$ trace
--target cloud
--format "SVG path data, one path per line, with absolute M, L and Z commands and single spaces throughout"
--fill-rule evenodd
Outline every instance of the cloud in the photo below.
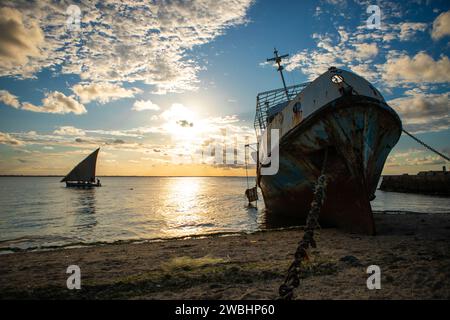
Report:
M 219 117 L 202 118 L 187 107 L 180 104 L 174 104 L 160 116 L 162 123 L 157 127 L 149 126 L 123 130 L 84 130 L 69 126 L 62 126 L 57 128 L 50 134 L 44 134 L 32 131 L 27 132 L 9 133 L 9 140 L 15 139 L 27 145 L 44 147 L 52 145 L 57 151 L 57 147 L 72 148 L 89 151 L 101 145 L 103 151 L 119 152 L 119 155 L 127 153 L 131 158 L 131 153 L 138 154 L 131 159 L 139 159 L 138 156 L 151 157 L 153 161 L 166 164 L 179 163 L 180 156 L 190 155 L 190 161 L 202 161 L 206 164 L 215 164 L 213 156 L 207 154 L 217 146 L 221 148 L 225 146 L 229 149 L 234 147 L 238 138 L 239 150 L 243 150 L 243 143 L 254 142 L 254 129 L 234 115 Z M 69 152 L 45 152 L 46 156 L 66 156 Z M 238 156 L 239 161 L 245 161 L 241 151 Z M 204 159 L 201 151 L 205 152 Z M 121 139 L 126 136 L 126 140 Z
M 376 43 L 369 43 L 371 44 L 365 43 L 359 43 L 361 44 L 356 44 L 353 46 L 357 49 L 355 55 L 357 59 L 362 60 L 368 59 L 373 57 L 377 55 L 378 53 L 378 48 Z
M 379 74 L 375 71 L 371 69 L 369 65 L 365 64 L 359 64 L 355 65 L 348 65 L 351 70 L 351 71 L 363 77 L 367 80 L 371 82 L 376 82 L 379 76 Z
M 67 97 L 62 93 L 56 91 L 46 94 L 44 99 L 42 99 L 42 106 L 37 106 L 32 104 L 28 102 L 21 103 L 17 96 L 13 95 L 5 90 L 0 90 L 0 102 L 15 108 L 34 112 L 47 113 L 67 114 L 66 113 L 82 114 L 87 112 L 84 106 L 81 104 L 72 96 Z
M 399 22 L 407 19 L 402 17 L 409 9 L 402 4 L 384 0 L 377 3 L 382 10 L 382 23 L 380 29 L 368 29 L 364 19 L 350 10 L 344 10 L 346 14 L 334 7 L 323 7 L 323 13 L 315 17 L 317 23 L 328 26 L 325 33 L 313 33 L 312 37 L 316 44 L 293 54 L 289 59 L 284 62 L 287 71 L 300 70 L 310 82 L 323 73 L 331 66 L 335 66 L 339 68 L 349 68 L 374 83 L 387 93 L 388 89 L 384 84 L 380 75 L 384 71 L 380 68 L 388 55 L 389 59 L 395 57 L 389 55 L 391 46 L 396 45 L 400 42 L 416 40 L 420 34 L 429 29 L 430 23 L 413 21 Z M 364 11 L 371 2 L 365 0 L 355 0 L 354 3 Z M 327 3 L 346 7 L 346 1 L 332 1 Z M 333 16 L 332 27 L 324 19 L 329 20 Z M 322 25 L 315 30 L 324 30 Z M 358 8 L 357 12 L 361 12 Z
M 42 101 L 42 106 L 36 106 L 30 103 L 26 102 L 22 104 L 22 109 L 35 112 L 48 113 L 60 114 L 73 113 L 79 115 L 87 112 L 84 106 L 81 104 L 72 96 L 66 97 L 63 93 L 56 91 L 46 94 L 46 97 Z
M 302 73 L 306 75 L 310 81 L 314 80 L 318 76 L 327 70 L 330 66 L 341 67 L 343 66 L 343 63 L 338 60 L 338 56 L 334 53 L 328 52 L 315 51 L 303 50 L 304 51 L 294 54 L 286 63 L 286 71 L 293 71 L 297 69 L 300 69 Z
M 178 103 L 173 103 L 171 107 L 160 114 L 160 118 L 165 120 L 167 121 L 171 121 L 175 122 L 179 120 L 192 120 L 195 116 L 191 110 L 187 107 L 182 104 Z
M 24 144 L 23 142 L 11 136 L 10 134 L 6 133 L 0 132 L 0 144 L 4 144 L 14 146 L 20 146 Z
M 441 13 L 434 21 L 433 23 L 433 27 L 431 33 L 432 38 L 435 40 L 439 40 L 439 39 L 444 37 L 450 35 L 450 9 L 449 11 Z
M 58 135 L 73 136 L 85 136 L 86 134 L 84 130 L 70 126 L 62 126 L 53 132 L 53 133 Z
M 325 0 L 326 3 L 333 5 L 341 6 L 345 6 L 346 4 L 346 0 Z
M 114 136 L 124 136 L 129 137 L 142 138 L 143 134 L 147 133 L 147 128 L 132 128 L 134 129 L 122 130 L 85 130 L 86 133 L 90 133 L 99 135 Z
M 110 143 L 115 144 L 125 144 L 126 142 L 124 140 L 120 139 L 115 139 Z
M 1 69 L 6 69 L 24 65 L 29 61 L 29 57 L 33 57 L 40 56 L 41 52 L 40 48 L 44 43 L 44 34 L 43 32 L 35 20 L 31 20 L 26 26 L 22 13 L 15 9 L 6 7 L 2 7 L 0 10 L 0 61 L 2 66 Z
M 251 125 L 243 122 L 235 115 L 231 115 L 220 117 L 202 117 L 191 109 L 179 103 L 173 103 L 170 108 L 165 110 L 159 114 L 158 119 L 162 122 L 157 126 L 146 128 L 140 128 L 136 130 L 157 135 L 159 141 L 165 144 L 152 147 L 152 157 L 160 157 L 166 163 L 180 163 L 180 162 L 201 160 L 203 156 L 202 151 L 206 152 L 212 148 L 227 146 L 227 148 L 232 148 L 238 139 L 241 146 L 254 140 L 254 130 Z M 204 152 L 205 157 L 204 162 L 208 163 L 209 156 Z M 239 156 L 239 160 L 243 160 L 243 156 Z
M 226 115 L 226 116 L 211 118 L 210 117 L 209 121 L 215 124 L 222 125 L 226 125 L 239 122 L 240 120 L 237 115 Z
M 398 24 L 399 30 L 398 36 L 400 41 L 405 41 L 410 40 L 415 36 L 417 32 L 421 32 L 425 31 L 427 27 L 427 23 L 410 22 L 406 22 Z
M 324 72 L 331 66 L 340 67 L 352 65 L 354 66 L 366 64 L 372 62 L 372 58 L 376 57 L 379 51 L 377 43 L 373 42 L 368 43 L 362 42 L 363 39 L 358 39 L 355 35 L 349 34 L 342 26 L 338 30 L 338 37 L 328 34 L 313 34 L 312 37 L 316 42 L 317 49 L 306 49 L 291 56 L 286 63 L 286 71 L 292 71 L 298 69 L 309 78 L 310 82 Z
M 122 87 L 118 84 L 103 82 L 99 83 L 77 84 L 72 87 L 72 91 L 79 97 L 82 103 L 88 103 L 92 101 L 98 101 L 103 104 L 112 101 L 124 98 L 129 98 L 134 97 L 135 94 L 143 92 L 137 88 L 127 89 Z
M 450 106 L 449 93 L 437 94 L 425 94 L 417 90 L 413 90 L 408 92 L 406 96 L 394 99 L 388 102 L 399 114 L 405 128 L 412 133 L 436 131 L 446 130 L 450 128 Z
M 44 134 L 32 131 L 26 132 L 12 132 L 8 133 L 10 139 L 14 139 L 24 144 L 29 145 L 52 146 L 56 146 L 82 148 L 91 149 L 99 146 L 103 146 L 104 150 L 111 150 L 134 151 L 138 152 L 151 151 L 156 145 L 152 145 L 148 146 L 141 143 L 133 142 L 127 142 L 117 137 L 106 137 L 95 135 L 89 135 L 90 131 L 76 128 L 71 128 L 68 126 L 59 133 L 67 133 L 65 134 L 58 134 L 54 132 L 51 134 Z M 74 134 L 78 131 L 79 135 Z M 139 129 L 131 129 L 135 131 Z M 59 131 L 60 128 L 56 129 Z
M 428 165 L 436 165 L 445 164 L 445 160 L 441 157 L 425 149 L 417 150 L 419 149 L 412 149 L 404 151 L 391 153 L 387 161 L 386 166 L 389 167 L 400 167 L 410 166 L 414 167 Z M 440 150 L 444 153 L 446 151 Z
M 135 102 L 132 108 L 132 110 L 137 111 L 142 111 L 149 110 L 156 111 L 160 110 L 160 107 L 156 104 L 149 100 L 145 101 L 143 100 L 139 100 Z
M 446 163 L 446 161 L 441 157 L 437 155 L 433 155 L 435 156 L 428 156 L 421 158 L 415 158 L 411 160 L 408 161 L 407 165 L 411 165 L 415 166 L 422 165 L 445 165 Z
M 439 59 L 435 60 L 425 52 L 418 52 L 415 56 L 411 57 L 403 53 L 401 54 L 394 53 L 388 55 L 386 62 L 378 67 L 383 78 L 388 85 L 395 86 L 404 83 L 422 83 L 426 82 L 433 83 L 444 83 L 450 81 L 450 62 L 448 56 L 441 56 Z
M 385 44 L 391 42 L 395 40 L 401 42 L 414 40 L 419 32 L 424 32 L 428 27 L 428 23 L 418 22 L 409 22 L 393 23 L 383 22 L 380 28 L 381 29 L 369 30 L 364 26 L 359 26 L 355 36 L 357 39 L 362 40 L 372 39 L 374 40 L 381 41 Z
M 99 145 L 107 146 L 124 145 L 128 145 L 125 147 L 129 148 L 131 146 L 137 146 L 137 144 L 127 144 L 127 142 L 121 139 L 106 139 L 97 137 L 89 136 L 85 136 L 82 138 L 78 137 L 73 140 L 78 144 L 84 144 L 88 146 L 101 146 Z
M 159 93 L 196 90 L 198 82 L 198 72 L 207 65 L 191 54 L 193 48 L 206 44 L 225 33 L 227 29 L 246 23 L 247 11 L 254 0 L 228 0 L 224 1 L 210 0 L 176 1 L 150 1 L 128 0 L 125 5 L 123 1 L 83 1 L 78 4 L 82 12 L 80 33 L 68 33 L 66 29 L 66 16 L 67 2 L 17 0 L 8 2 L 9 10 L 17 14 L 19 9 L 22 16 L 22 25 L 26 21 L 35 29 L 29 29 L 26 39 L 39 39 L 32 44 L 27 44 L 29 48 L 26 52 L 33 55 L 27 59 L 23 59 L 21 67 L 2 64 L 0 68 L 0 76 L 32 77 L 35 73 L 43 68 L 60 66 L 59 72 L 66 74 L 78 74 L 84 81 L 101 82 L 107 80 L 113 82 L 129 82 L 140 81 L 155 86 L 154 92 Z M 45 46 L 42 42 L 44 37 L 39 37 L 38 26 L 44 31 Z M 42 44 L 42 49 L 39 56 L 36 48 Z M 4 37 L 10 37 L 12 32 L 7 32 Z
M 6 105 L 16 108 L 16 109 L 20 107 L 20 103 L 17 97 L 18 96 L 13 95 L 7 91 L 5 90 L 0 90 L 0 102 L 4 103 Z
M 177 123 L 177 124 L 182 127 L 192 127 L 194 126 L 193 122 L 190 122 L 186 120 L 179 120 L 175 122 Z

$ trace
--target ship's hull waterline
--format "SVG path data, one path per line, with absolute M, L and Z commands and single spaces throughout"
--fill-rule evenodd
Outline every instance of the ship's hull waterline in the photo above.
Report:
M 258 184 L 262 191 L 267 211 L 267 220 L 294 217 L 299 223 L 303 223 L 310 209 L 314 187 L 321 170 L 326 148 L 328 153 L 325 170 L 327 180 L 326 199 L 320 213 L 320 222 L 322 226 L 336 226 L 352 232 L 375 234 L 375 229 L 370 202 L 373 197 L 388 154 L 400 138 L 402 125 L 398 115 L 383 101 L 360 95 L 345 95 L 323 106 L 282 136 L 279 145 L 279 169 L 276 175 L 258 175 Z

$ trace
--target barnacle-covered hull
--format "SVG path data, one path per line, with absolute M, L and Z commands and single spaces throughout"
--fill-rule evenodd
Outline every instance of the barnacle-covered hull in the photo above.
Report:
M 321 172 L 326 148 L 328 153 L 325 169 L 327 179 L 326 198 L 320 213 L 320 223 L 324 226 L 336 226 L 354 232 L 374 234 L 375 229 L 370 202 L 374 195 L 385 162 L 389 153 L 400 137 L 402 125 L 398 115 L 382 100 L 360 95 L 343 95 L 321 107 L 283 135 L 279 143 L 279 169 L 275 175 L 260 175 L 261 164 L 258 168 L 258 184 L 262 191 L 267 212 L 265 217 L 268 221 L 285 217 L 295 218 L 299 223 L 304 222 L 310 208 L 315 184 Z

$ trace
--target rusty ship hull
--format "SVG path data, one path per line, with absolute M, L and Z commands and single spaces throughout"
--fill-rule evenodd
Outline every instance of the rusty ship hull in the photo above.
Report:
M 280 150 L 279 169 L 276 175 L 259 176 L 259 185 L 262 191 L 268 215 L 272 214 L 293 216 L 300 222 L 304 222 L 310 208 L 315 183 L 321 172 L 326 148 L 328 153 L 325 171 L 327 178 L 327 187 L 326 200 L 320 214 L 320 223 L 325 226 L 336 226 L 354 232 L 374 234 L 375 229 L 370 202 L 374 195 L 387 156 L 401 135 L 401 122 L 397 115 L 388 105 L 367 97 L 350 96 L 340 98 L 323 107 L 282 137 L 279 144 Z
M 274 116 L 266 121 L 265 133 L 273 129 L 280 129 L 279 152 L 279 161 L 277 173 L 268 175 L 261 174 L 261 169 L 270 164 L 260 159 L 268 156 L 260 155 L 257 168 L 257 184 L 261 189 L 266 208 L 266 219 L 269 223 L 286 218 L 294 219 L 296 223 L 304 223 L 311 206 L 314 188 L 322 169 L 326 149 L 327 159 L 324 170 L 327 179 L 326 198 L 320 212 L 320 225 L 325 226 L 333 226 L 357 233 L 375 234 L 375 227 L 370 202 L 373 198 L 387 157 L 400 138 L 402 130 L 402 123 L 396 112 L 385 102 L 380 93 L 361 77 L 348 72 L 332 69 L 317 80 L 296 94 L 296 98 L 288 101 L 283 109 Z M 347 82 L 338 84 L 330 83 L 329 78 L 336 74 L 346 78 Z M 296 108 L 301 101 L 303 107 L 300 114 Z

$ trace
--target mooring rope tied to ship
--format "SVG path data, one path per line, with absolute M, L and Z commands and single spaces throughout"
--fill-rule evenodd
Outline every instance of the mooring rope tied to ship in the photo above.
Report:
M 450 158 L 438 151 L 433 148 L 427 144 L 416 137 L 415 136 L 404 129 L 402 129 L 402 131 L 414 140 L 426 148 L 435 153 L 443 158 L 447 161 L 450 161 Z

